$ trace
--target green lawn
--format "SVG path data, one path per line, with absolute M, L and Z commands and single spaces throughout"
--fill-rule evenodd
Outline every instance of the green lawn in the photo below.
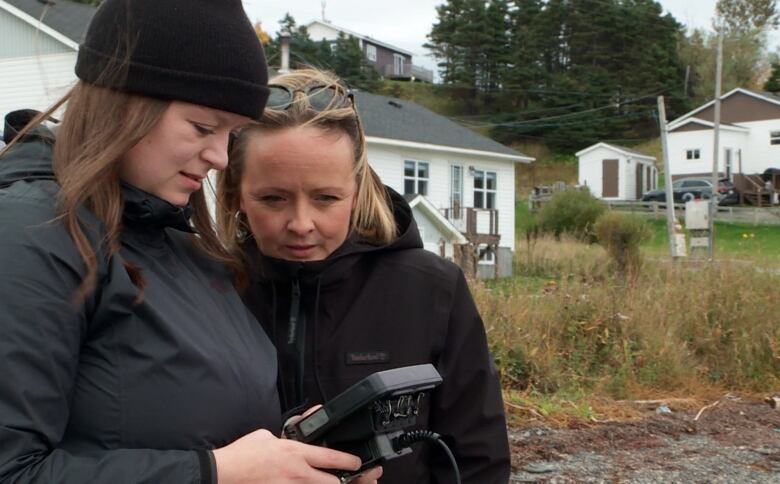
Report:
M 715 223 L 715 245 L 716 255 L 736 257 L 764 258 L 768 261 L 775 263 L 780 262 L 780 226 L 722 223 Z M 667 229 L 665 220 L 650 220 L 654 233 L 652 239 L 645 244 L 644 248 L 651 252 L 663 253 L 668 251 Z
M 761 258 L 765 258 L 774 265 L 780 264 L 780 226 L 725 223 L 716 223 L 716 236 L 715 240 L 716 256 Z M 668 253 L 668 247 L 666 221 L 647 219 L 653 228 L 653 237 L 642 246 L 646 252 L 661 255 Z M 517 239 L 524 237 L 525 230 L 532 220 L 528 207 L 527 200 L 521 200 L 516 202 L 515 218 Z

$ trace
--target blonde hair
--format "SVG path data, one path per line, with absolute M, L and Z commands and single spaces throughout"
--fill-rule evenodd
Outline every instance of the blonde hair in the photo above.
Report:
M 79 303 L 95 290 L 97 282 L 97 253 L 109 258 L 119 252 L 124 205 L 119 178 L 119 160 L 155 126 L 169 105 L 168 101 L 136 95 L 97 86 L 79 81 L 62 100 L 30 122 L 13 141 L 18 140 L 67 102 L 65 113 L 59 126 L 54 146 L 53 165 L 55 176 L 60 187 L 58 206 L 58 212 L 86 268 L 82 282 L 77 291 L 75 303 Z M 234 260 L 221 245 L 212 224 L 202 187 L 191 196 L 192 222 L 200 236 L 192 238 L 196 245 L 205 253 L 237 270 Z M 86 207 L 104 226 L 105 234 L 98 240 L 95 233 L 87 233 L 78 214 L 79 207 Z M 141 301 L 145 284 L 141 269 L 125 261 L 125 267 L 131 279 L 139 290 L 137 301 Z
M 313 108 L 304 92 L 308 88 L 318 88 L 310 94 L 314 94 L 320 89 L 332 89 L 346 97 L 349 92 L 333 74 L 313 69 L 301 69 L 274 77 L 269 84 L 284 87 L 294 95 L 291 104 L 281 109 L 266 108 L 262 117 L 257 122 L 242 128 L 236 137 L 229 155 L 230 161 L 227 169 L 217 176 L 217 226 L 224 243 L 233 254 L 240 254 L 240 244 L 249 234 L 246 216 L 240 210 L 240 183 L 246 161 L 248 147 L 253 136 L 261 136 L 265 132 L 301 126 L 313 126 L 329 131 L 344 132 L 352 142 L 354 157 L 353 172 L 357 187 L 356 200 L 350 223 L 350 231 L 359 235 L 362 239 L 372 243 L 387 243 L 396 236 L 396 227 L 387 191 L 377 175 L 368 164 L 365 135 L 354 105 L 346 105 L 336 96 L 328 106 L 321 110 Z

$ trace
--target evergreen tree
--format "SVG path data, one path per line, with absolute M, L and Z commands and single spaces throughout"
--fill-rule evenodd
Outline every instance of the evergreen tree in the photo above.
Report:
M 510 59 L 506 71 L 503 76 L 504 85 L 508 88 L 508 93 L 505 97 L 510 106 L 515 108 L 526 109 L 532 101 L 539 98 L 537 91 L 545 85 L 546 72 L 544 68 L 542 49 L 545 44 L 539 24 L 539 20 L 542 14 L 542 0 L 517 0 L 509 15 L 509 51 Z
M 780 92 L 780 63 L 773 63 L 770 77 L 764 85 L 763 88 L 764 90 L 769 92 L 776 93 Z
M 375 69 L 367 60 L 358 40 L 351 36 L 347 37 L 342 31 L 336 41 L 331 54 L 331 67 L 334 72 L 351 86 L 357 88 L 369 91 L 377 91 L 381 85 L 381 79 L 379 74 Z

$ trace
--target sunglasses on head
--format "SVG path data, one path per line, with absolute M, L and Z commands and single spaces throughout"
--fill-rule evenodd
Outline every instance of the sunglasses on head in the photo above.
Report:
M 321 112 L 328 109 L 350 107 L 355 110 L 355 119 L 359 126 L 360 122 L 354 102 L 354 95 L 350 89 L 336 86 L 311 86 L 301 89 L 291 90 L 284 86 L 272 84 L 268 86 L 270 92 L 266 105 L 266 109 L 283 111 L 288 109 L 293 103 L 295 98 L 295 94 L 299 92 L 305 95 L 310 107 L 316 111 Z M 229 135 L 228 148 L 228 153 L 231 153 L 237 136 L 236 132 Z
M 350 89 L 340 89 L 336 86 L 311 86 L 300 89 L 292 90 L 284 86 L 272 84 L 268 86 L 270 91 L 268 100 L 266 105 L 266 109 L 277 110 L 286 110 L 292 105 L 295 99 L 295 94 L 300 92 L 305 95 L 309 105 L 313 109 L 317 111 L 323 111 L 327 109 L 336 108 L 350 107 L 354 106 L 354 96 Z

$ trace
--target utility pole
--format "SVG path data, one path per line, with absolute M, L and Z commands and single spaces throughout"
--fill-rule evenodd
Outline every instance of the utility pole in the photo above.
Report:
M 714 249 L 714 222 L 717 211 L 718 197 L 719 167 L 719 156 L 720 146 L 719 139 L 721 119 L 721 92 L 723 52 L 723 30 L 722 23 L 719 21 L 718 36 L 718 46 L 716 70 L 716 86 L 714 112 L 714 139 L 712 169 L 712 188 L 710 199 L 709 234 L 708 254 L 710 259 L 713 259 Z
M 326 0 L 322 0 L 321 3 L 321 10 L 322 20 L 323 22 L 327 22 L 326 17 L 326 7 L 327 3 Z
M 660 95 L 657 99 L 660 130 L 663 154 L 666 200 L 667 226 L 668 237 L 670 246 L 670 253 L 673 258 L 680 256 L 683 252 L 677 247 L 676 228 L 676 223 L 674 209 L 674 197 L 672 185 L 672 179 L 669 160 L 669 152 L 667 138 L 667 126 L 664 97 Z

